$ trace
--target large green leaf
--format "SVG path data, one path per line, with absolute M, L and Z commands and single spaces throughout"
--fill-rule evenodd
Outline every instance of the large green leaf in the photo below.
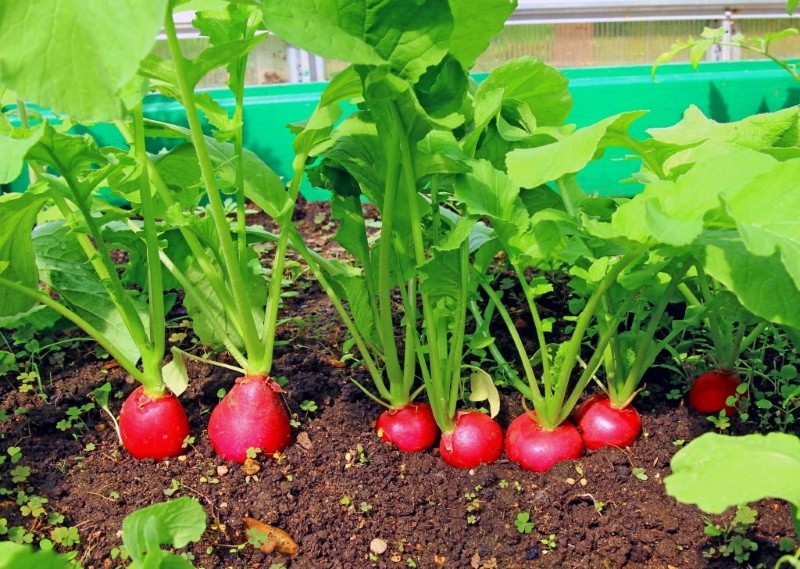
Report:
M 800 290 L 800 218 L 797 214 L 800 209 L 800 158 L 780 163 L 766 173 L 754 178 L 750 184 L 726 200 L 728 213 L 735 220 L 744 241 L 749 251 L 755 254 L 768 256 L 777 251 L 781 260 L 797 286 Z
M 180 548 L 201 538 L 206 526 L 206 514 L 198 501 L 188 497 L 182 497 L 171 501 L 152 505 L 129 514 L 123 521 L 122 528 L 123 542 L 132 560 L 137 563 L 141 563 L 155 554 L 157 559 L 161 544 Z
M 561 72 L 530 56 L 524 56 L 509 61 L 495 68 L 479 86 L 475 94 L 476 103 L 486 97 L 491 91 L 500 90 L 504 101 L 518 101 L 527 105 L 535 117 L 539 126 L 549 126 L 560 125 L 567 117 L 572 107 L 572 98 L 568 89 L 568 79 Z
M 39 276 L 30 235 L 38 214 L 47 199 L 47 195 L 33 189 L 21 194 L 10 194 L 0 195 L 0 264 L 5 264 L 0 273 L 4 278 L 34 289 L 38 288 Z M 33 301 L 0 285 L 0 316 L 10 316 L 27 310 L 33 305 Z
M 683 119 L 672 127 L 647 129 L 648 134 L 660 141 L 673 144 L 684 145 L 709 140 L 732 143 L 748 148 L 759 150 L 776 144 L 789 129 L 796 126 L 798 118 L 798 107 L 792 107 L 772 113 L 756 114 L 735 122 L 719 123 L 705 116 L 701 110 L 692 104 L 684 113 Z
M 625 140 L 628 128 L 632 122 L 643 115 L 645 111 L 632 111 L 611 116 L 593 125 L 577 130 L 570 135 L 550 144 L 533 148 L 517 149 L 508 154 L 506 161 L 508 174 L 515 183 L 524 188 L 533 188 L 545 183 L 556 180 L 568 174 L 576 173 L 603 151 L 605 147 Z
M 141 355 L 123 319 L 112 301 L 106 288 L 89 264 L 83 251 L 78 244 L 75 238 L 61 220 L 38 225 L 33 232 L 33 244 L 41 277 L 60 297 L 63 302 L 92 325 L 127 358 L 134 362 L 138 361 Z M 131 299 L 146 329 L 148 320 L 148 310 L 142 301 L 132 297 Z
M 707 432 L 691 442 L 676 453 L 671 462 L 672 474 L 663 480 L 667 493 L 684 503 L 697 504 L 699 508 L 708 513 L 719 514 L 729 507 L 751 502 L 766 498 L 779 498 L 787 501 L 796 508 L 800 507 L 800 440 L 797 436 L 783 433 L 756 434 L 734 437 Z
M 491 38 L 503 29 L 505 21 L 517 6 L 517 0 L 449 0 L 454 20 L 454 29 L 450 41 L 450 52 L 461 64 L 464 69 L 470 69 L 479 55 L 483 53 L 487 47 Z
M 268 29 L 286 41 L 323 57 L 359 64 L 378 66 L 388 64 L 395 71 L 413 83 L 431 66 L 437 64 L 445 55 L 453 28 L 453 20 L 447 0 L 335 0 L 324 2 L 313 0 L 298 0 L 288 3 L 275 0 L 263 0 L 264 21 Z
M 121 118 L 124 112 L 119 97 L 120 91 L 135 74 L 139 63 L 151 49 L 162 26 L 168 4 L 167 0 L 138 1 L 134 0 L 96 0 L 89 2 L 78 0 L 28 0 L 24 2 L 0 2 L 0 44 L 7 47 L 0 53 L 0 83 L 13 90 L 22 98 L 80 119 L 103 120 Z
M 620 206 L 612 217 L 612 225 L 617 235 L 642 242 L 654 239 L 661 243 L 679 246 L 688 245 L 700 236 L 705 226 L 705 218 L 708 212 L 721 207 L 723 196 L 735 195 L 760 173 L 769 171 L 778 163 L 766 154 L 742 148 L 733 148 L 729 154 L 713 156 L 696 164 L 687 172 L 676 180 L 659 180 L 647 186 L 645 190 Z
M 741 239 L 734 237 L 724 237 L 712 234 L 697 241 L 701 245 L 696 254 L 702 261 L 706 272 L 736 295 L 744 307 L 754 314 L 769 321 L 800 329 L 800 303 L 796 302 L 800 292 L 781 261 L 777 253 L 770 256 L 761 256 L 750 253 Z
M 0 569 L 22 569 L 27 568 L 48 569 L 66 569 L 70 566 L 68 560 L 52 551 L 45 551 L 34 549 L 30 546 L 5 541 L 0 543 Z

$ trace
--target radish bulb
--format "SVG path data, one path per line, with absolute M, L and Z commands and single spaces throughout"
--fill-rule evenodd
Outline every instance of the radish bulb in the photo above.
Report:
M 488 464 L 494 462 L 502 454 L 503 446 L 503 431 L 499 424 L 487 415 L 476 411 L 458 411 L 455 418 L 455 426 L 453 430 L 442 434 L 439 447 L 442 459 L 451 466 L 464 469 L 473 468 L 481 464 Z
M 379 437 L 383 440 L 392 444 L 402 451 L 411 453 L 426 450 L 432 447 L 439 435 L 439 430 L 429 404 L 413 402 L 403 407 L 384 411 L 379 417 L 376 423 L 376 429 Z
M 282 390 L 279 385 L 267 377 L 259 376 L 238 377 L 234 386 L 219 403 L 212 412 L 209 420 L 208 431 L 211 442 L 218 455 L 227 460 L 244 463 L 248 449 L 259 449 L 268 456 L 281 451 L 289 445 L 291 434 L 289 416 L 279 394 Z
M 584 444 L 576 427 L 569 421 L 565 421 L 552 430 L 544 430 L 535 420 L 535 414 L 532 410 L 514 419 L 508 427 L 505 440 L 506 452 L 510 460 L 517 463 L 525 470 L 536 472 L 546 472 L 555 464 L 560 461 L 577 459 L 584 454 Z
M 742 382 L 732 370 L 711 370 L 700 375 L 693 383 L 688 394 L 688 403 L 698 411 L 705 414 L 715 414 L 723 410 L 728 415 L 736 414 L 736 408 L 727 404 L 728 398 L 732 396 L 738 398 L 737 389 Z
M 152 398 L 144 393 L 143 386 L 139 385 L 122 404 L 119 420 L 120 433 L 124 447 L 137 459 L 151 458 L 161 460 L 181 454 L 184 442 L 189 433 L 188 421 L 182 405 L 176 396 L 168 392 L 157 398 Z
M 631 445 L 639 436 L 641 432 L 641 418 L 638 412 L 630 405 L 619 409 L 612 406 L 610 400 L 605 396 L 589 398 L 575 413 L 578 418 L 577 426 L 587 450 L 595 450 L 608 446 L 620 448 L 625 448 Z

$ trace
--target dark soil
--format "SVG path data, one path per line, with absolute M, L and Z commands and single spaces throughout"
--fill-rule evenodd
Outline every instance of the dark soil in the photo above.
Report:
M 505 459 L 467 472 L 445 466 L 436 450 L 412 455 L 400 453 L 378 439 L 371 425 L 381 411 L 348 380 L 364 371 L 350 369 L 338 360 L 344 334 L 324 295 L 310 282 L 301 294 L 288 300 L 284 317 L 293 317 L 283 327 L 273 376 L 288 378 L 286 402 L 299 424 L 291 447 L 278 459 L 261 458 L 259 472 L 248 476 L 240 465 L 226 463 L 215 456 L 204 429 L 219 389 L 232 386 L 236 374 L 201 364 L 189 364 L 193 382 L 182 397 L 196 441 L 181 458 L 159 463 L 132 459 L 118 444 L 113 428 L 98 410 L 85 415 L 86 427 L 63 432 L 55 428 L 69 407 L 87 403 L 87 393 L 107 380 L 126 395 L 135 387 L 120 369 L 91 355 L 91 346 L 69 356 L 63 368 L 41 366 L 46 402 L 33 393 L 19 393 L 19 383 L 10 375 L 0 382 L 0 405 L 9 415 L 0 425 L 3 447 L 22 447 L 22 465 L 30 466 L 29 492 L 48 498 L 47 512 L 59 512 L 80 531 L 79 558 L 85 568 L 108 568 L 126 565 L 111 558 L 111 549 L 120 545 L 121 520 L 132 511 L 172 497 L 193 496 L 203 504 L 210 522 L 201 542 L 190 547 L 196 566 L 208 569 L 282 566 L 298 569 L 383 567 L 562 568 L 691 568 L 736 566 L 732 558 L 707 558 L 703 552 L 719 544 L 703 533 L 704 517 L 695 507 L 682 505 L 664 493 L 663 481 L 678 440 L 688 441 L 713 427 L 705 418 L 664 397 L 664 378 L 653 377 L 649 396 L 639 400 L 645 434 L 629 449 L 596 451 L 574 462 L 561 463 L 545 474 L 526 473 Z M 749 564 L 771 566 L 779 555 L 777 542 L 793 533 L 787 504 L 766 500 L 754 506 L 760 514 L 747 535 L 759 545 Z M 245 516 L 282 528 L 299 543 L 298 555 L 264 554 L 245 543 Z M 45 538 L 51 529 L 44 518 L 23 517 L 11 494 L 0 503 L 0 516 Z M 308 233 L 329 223 L 324 205 L 310 205 L 301 223 Z M 499 419 L 504 428 L 521 410 L 519 398 L 507 393 Z M 514 523 L 519 512 L 529 512 L 534 529 L 520 534 Z M 12 489 L 8 462 L 0 467 L 0 485 Z M 370 543 L 377 537 L 389 547 L 379 555 L 370 554 Z M 312 399 L 319 408 L 312 413 L 300 409 L 301 402 Z M 732 512 L 712 520 L 723 525 L 731 520 Z M 643 469 L 642 480 L 633 475 L 633 468 Z M 328 241 L 312 237 L 323 249 Z M 115 398 L 111 407 L 117 412 L 121 403 Z

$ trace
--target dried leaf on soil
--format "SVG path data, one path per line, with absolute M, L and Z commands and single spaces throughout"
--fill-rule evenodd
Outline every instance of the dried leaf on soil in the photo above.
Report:
M 293 556 L 297 553 L 299 546 L 291 537 L 288 533 L 281 529 L 270 525 L 249 517 L 245 517 L 244 520 L 248 528 L 248 535 L 255 533 L 260 544 L 257 549 L 267 554 L 275 552 L 282 553 Z

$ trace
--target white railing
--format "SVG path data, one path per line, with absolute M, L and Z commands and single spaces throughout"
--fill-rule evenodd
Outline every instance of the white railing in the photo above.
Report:
M 645 0 L 519 0 L 518 7 L 509 20 L 509 24 L 566 23 L 595 22 L 678 20 L 705 20 L 724 19 L 728 12 L 738 19 L 788 18 L 785 1 L 762 0 L 736 1 L 688 0 L 673 0 L 669 2 Z

